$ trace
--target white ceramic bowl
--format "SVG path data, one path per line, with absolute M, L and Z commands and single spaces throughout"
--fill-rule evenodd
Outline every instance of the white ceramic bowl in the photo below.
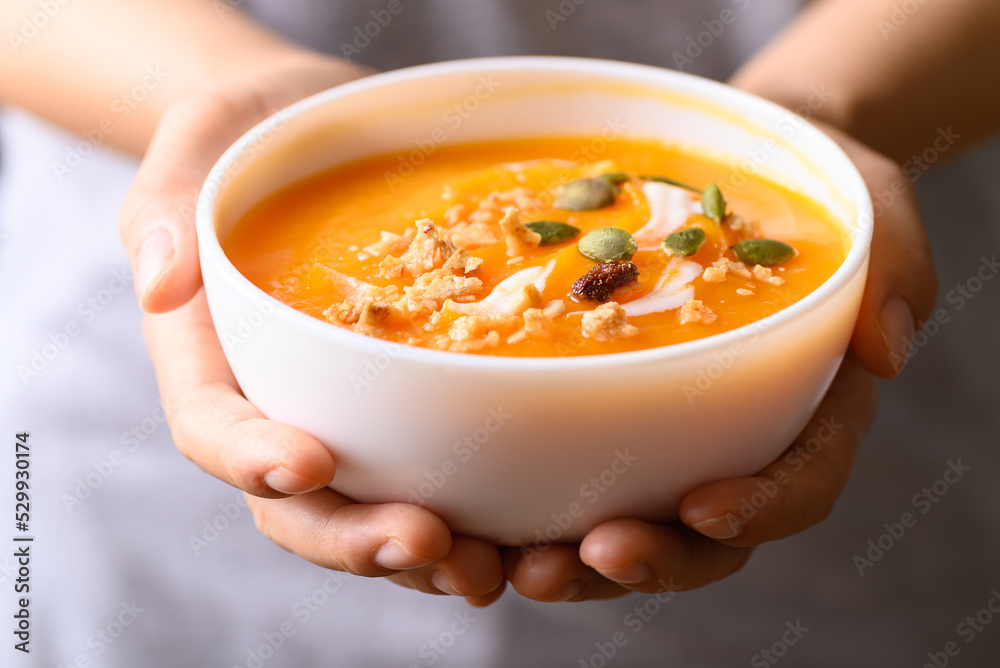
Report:
M 784 109 L 715 82 L 658 68 L 596 60 L 528 57 L 456 61 L 391 72 L 332 89 L 298 103 L 250 131 L 223 156 L 207 180 L 198 205 L 197 224 L 204 282 L 215 325 L 242 391 L 267 417 L 306 429 L 330 447 L 339 462 L 333 488 L 362 502 L 412 501 L 439 513 L 455 531 L 511 545 L 577 540 L 598 523 L 621 516 L 661 522 L 675 519 L 679 499 L 694 487 L 715 480 L 752 474 L 778 457 L 802 429 L 831 382 L 849 342 L 867 272 L 873 210 L 866 187 L 848 158 L 825 135 Z M 451 353 L 393 345 L 332 326 L 275 301 L 242 277 L 219 246 L 241 215 L 268 194 L 325 168 L 389 151 L 411 151 L 407 163 L 417 170 L 427 152 L 444 143 L 537 136 L 591 136 L 595 152 L 604 138 L 621 133 L 679 143 L 731 162 L 737 169 L 728 187 L 739 187 L 741 174 L 758 171 L 815 199 L 831 211 L 854 238 L 848 258 L 832 278 L 805 299 L 756 324 L 704 339 L 646 351 L 571 358 L 516 359 Z

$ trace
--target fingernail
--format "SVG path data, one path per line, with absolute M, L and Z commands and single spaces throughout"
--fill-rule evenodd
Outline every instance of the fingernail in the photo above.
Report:
M 141 305 L 146 294 L 155 283 L 173 258 L 174 248 L 172 237 L 168 231 L 161 229 L 149 235 L 142 243 L 136 257 L 135 282 L 136 295 Z
M 419 567 L 428 564 L 427 560 L 420 559 L 404 548 L 398 541 L 391 539 L 378 549 L 374 558 L 375 563 L 381 567 L 392 570 L 407 570 Z
M 742 534 L 746 526 L 746 522 L 731 513 L 728 513 L 723 516 L 710 519 L 692 525 L 693 529 L 706 536 L 718 540 L 726 540 L 734 538 Z
M 889 359 L 895 372 L 900 373 L 908 360 L 915 334 L 915 325 L 913 313 L 908 303 L 902 298 L 898 296 L 892 296 L 884 303 L 879 313 L 876 324 L 887 348 Z
M 324 486 L 324 484 L 302 477 L 283 467 L 279 467 L 272 470 L 265 475 L 263 479 L 266 485 L 273 490 L 285 494 L 296 495 L 316 490 Z
M 432 574 L 431 581 L 435 588 L 436 588 L 444 593 L 454 596 L 462 596 L 454 586 L 444 571 L 439 570 Z
M 616 582 L 623 584 L 636 584 L 647 581 L 653 576 L 650 567 L 643 561 L 637 560 L 622 569 L 611 571 L 602 570 L 601 574 Z
M 579 596 L 583 589 L 583 583 L 578 580 L 574 580 L 569 584 L 554 598 L 554 602 L 563 602 L 571 600 Z

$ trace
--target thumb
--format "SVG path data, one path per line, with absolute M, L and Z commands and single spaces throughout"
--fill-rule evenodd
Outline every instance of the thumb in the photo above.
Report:
M 297 52 L 263 72 L 253 72 L 216 90 L 189 96 L 173 104 L 162 117 L 137 175 L 123 203 L 119 221 L 119 230 L 133 267 L 137 297 L 142 308 L 151 314 L 170 311 L 188 302 L 199 290 L 201 282 L 195 226 L 195 208 L 201 187 L 215 162 L 244 132 L 289 104 L 324 89 L 370 74 L 366 68 L 311 52 Z
M 896 164 L 876 154 L 863 159 L 855 158 L 877 203 L 868 279 L 852 341 L 852 345 L 858 357 L 869 371 L 882 378 L 893 378 L 902 371 L 910 355 L 915 335 L 924 320 L 930 316 L 936 300 L 937 282 L 929 241 L 926 236 L 912 184 Z M 887 197 L 890 192 L 895 199 Z
M 262 116 L 259 109 L 253 118 L 238 118 L 246 115 L 206 97 L 175 104 L 162 117 L 135 179 L 123 202 L 119 222 L 119 230 L 132 265 L 136 294 L 140 305 L 146 312 L 157 313 L 170 311 L 188 302 L 200 288 L 201 280 L 195 225 L 195 209 L 200 189 L 213 164 L 229 145 Z
M 914 188 L 899 165 L 832 126 L 816 123 L 842 147 L 861 173 L 876 204 L 869 270 L 858 318 L 851 342 L 857 357 L 869 372 L 881 378 L 893 378 L 901 372 L 909 356 L 916 331 L 933 309 L 936 300 L 937 282 L 929 242 L 924 229 Z

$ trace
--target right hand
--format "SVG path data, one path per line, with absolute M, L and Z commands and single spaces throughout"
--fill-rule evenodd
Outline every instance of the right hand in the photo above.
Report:
M 321 566 L 364 576 L 383 577 L 428 593 L 466 596 L 473 605 L 486 605 L 503 593 L 503 567 L 498 549 L 486 541 L 452 535 L 441 519 L 421 507 L 401 503 L 361 505 L 327 488 L 335 473 L 334 457 L 318 440 L 298 429 L 269 420 L 244 398 L 225 358 L 213 326 L 201 285 L 193 212 L 200 188 L 215 161 L 240 135 L 276 111 L 315 92 L 364 76 L 369 72 L 344 62 L 316 55 L 304 54 L 213 90 L 192 94 L 171 106 L 163 116 L 122 208 L 120 231 L 131 260 L 139 302 L 145 312 L 146 339 L 157 374 L 163 403 L 177 448 L 203 470 L 246 492 L 258 528 L 277 544 Z

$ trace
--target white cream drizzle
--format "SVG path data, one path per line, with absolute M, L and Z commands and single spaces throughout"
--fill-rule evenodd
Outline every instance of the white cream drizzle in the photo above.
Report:
M 647 199 L 650 210 L 650 221 L 633 235 L 640 250 L 653 250 L 658 248 L 664 237 L 675 231 L 685 223 L 690 215 L 701 212 L 700 204 L 688 190 L 662 183 L 650 181 L 643 184 L 642 189 Z
M 541 293 L 544 289 L 548 277 L 555 268 L 555 260 L 551 260 L 546 265 L 526 268 L 512 275 L 500 283 L 483 299 L 477 302 L 469 303 L 449 303 L 448 307 L 455 312 L 465 315 L 486 314 L 507 314 L 512 312 L 512 308 L 520 299 L 520 288 L 532 283 Z
M 702 273 L 703 268 L 699 264 L 679 258 L 674 258 L 667 266 L 655 288 L 647 295 L 621 305 L 628 316 L 632 317 L 667 311 L 681 307 L 694 297 L 694 289 L 689 284 Z

